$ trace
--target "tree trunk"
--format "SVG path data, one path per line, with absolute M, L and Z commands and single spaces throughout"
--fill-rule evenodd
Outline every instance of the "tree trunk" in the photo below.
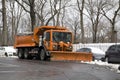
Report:
M 83 12 L 81 11 L 80 17 L 81 15 L 81 19 L 80 23 L 81 27 L 82 39 L 81 38 L 83 44 L 85 39 L 84 38 L 84 31 L 83 18 Z
M 112 22 L 111 34 L 111 43 L 118 41 L 116 40 L 117 38 L 116 33 L 117 35 L 117 30 L 116 32 L 114 26 L 115 28 L 115 24 L 113 23 Z
M 60 0 L 59 4 L 59 8 L 58 13 L 56 19 L 57 17 L 56 21 L 57 19 L 56 24 L 56 26 L 60 26 L 60 20 L 59 22 L 60 16 L 61 8 L 60 10 L 61 6 L 61 0 Z
M 2 27 L 0 25 L 0 34 L 1 36 L 0 41 L 0 45 L 2 45 Z
M 8 44 L 7 45 L 8 41 L 8 31 L 6 18 L 6 13 L 5 0 L 2 0 L 2 10 L 3 22 L 3 41 L 2 39 L 3 46 L 7 46 Z
M 83 22 L 84 24 L 83 19 L 83 12 L 84 8 L 85 0 L 82 0 L 82 4 L 80 8 L 80 4 L 79 0 L 77 0 L 78 8 L 80 12 L 80 23 L 82 36 L 81 38 L 81 42 L 84 43 L 85 42 L 84 35 L 84 25 Z
M 36 21 L 35 17 L 35 13 L 34 9 L 35 5 L 34 0 L 31 0 L 30 3 L 30 12 L 31 22 L 31 26 L 32 26 L 31 30 L 32 32 L 35 26 Z
M 93 28 L 93 34 L 94 32 L 93 39 L 93 43 L 96 43 L 97 41 L 97 36 L 98 28 L 99 20 L 100 12 L 100 8 L 98 8 L 97 16 L 94 24 L 92 25 L 94 25 Z
M 12 9 L 11 13 L 12 17 L 12 41 L 10 41 L 11 44 L 9 45 L 13 45 L 15 40 L 14 41 L 15 33 L 15 19 L 14 10 L 15 6 L 14 2 L 12 3 L 10 3 L 10 5 Z

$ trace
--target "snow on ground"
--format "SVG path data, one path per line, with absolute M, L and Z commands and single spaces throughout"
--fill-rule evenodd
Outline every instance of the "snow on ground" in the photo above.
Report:
M 16 56 L 10 55 L 12 56 L 7 56 L 10 58 L 18 58 L 18 56 Z M 0 57 L 7 57 L 5 55 L 0 55 Z
M 18 56 L 8 56 L 11 58 L 18 58 Z
M 74 47 L 73 51 L 77 51 L 76 50 L 81 48 L 84 47 L 95 47 L 100 49 L 104 51 L 104 52 L 107 51 L 108 47 L 109 49 L 109 46 L 117 44 L 120 44 L 120 43 L 98 43 L 92 44 L 94 43 L 89 44 L 85 44 L 79 43 L 81 44 L 73 44 L 73 49 Z M 120 73 L 120 71 L 118 71 L 118 66 L 119 68 L 120 64 L 111 64 L 106 62 L 98 61 L 94 61 L 90 62 L 82 62 L 85 63 L 90 64 L 94 64 L 102 66 L 106 66 L 107 67 L 111 69 L 109 70 L 115 71 Z
M 95 60 L 97 61 L 88 62 L 84 62 L 82 63 L 93 64 L 101 66 L 105 66 L 108 67 L 111 71 L 115 71 L 116 73 L 120 73 L 120 69 L 119 71 L 118 68 L 120 65 L 120 64 L 113 64 L 106 62 L 99 61 Z

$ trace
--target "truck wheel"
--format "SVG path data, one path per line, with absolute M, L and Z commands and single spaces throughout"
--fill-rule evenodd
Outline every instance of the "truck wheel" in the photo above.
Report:
M 32 59 L 32 57 L 29 53 L 29 50 L 27 49 L 25 49 L 24 54 L 24 58 L 27 59 Z
M 44 49 L 41 49 L 40 56 L 40 60 L 44 61 L 46 56 L 45 51 Z
M 5 51 L 5 56 L 8 57 L 8 55 Z
M 23 59 L 24 57 L 23 53 L 23 49 L 18 49 L 18 57 L 19 59 Z
M 24 52 L 24 58 L 27 59 L 29 58 L 28 49 L 25 49 Z
M 95 57 L 93 55 L 92 60 L 93 61 L 95 61 Z

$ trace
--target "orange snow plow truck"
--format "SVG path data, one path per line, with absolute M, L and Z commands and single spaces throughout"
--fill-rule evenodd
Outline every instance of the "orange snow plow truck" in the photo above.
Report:
M 33 33 L 22 34 L 16 35 L 14 47 L 17 49 L 18 49 L 17 56 L 18 54 L 19 59 L 33 59 L 31 58 L 36 57 L 38 59 L 42 60 L 46 60 L 63 61 L 69 60 L 76 61 L 92 61 L 92 53 L 76 52 L 72 52 L 73 48 L 72 41 L 73 43 L 73 36 L 72 32 L 71 32 L 67 29 L 63 27 L 49 26 L 40 26 L 42 27 L 38 27 L 34 28 L 34 29 Z

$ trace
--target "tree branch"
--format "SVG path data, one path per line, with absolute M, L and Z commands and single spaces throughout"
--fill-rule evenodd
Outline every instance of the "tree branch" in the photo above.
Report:
M 47 24 L 51 21 L 50 20 L 54 18 L 54 17 L 58 12 L 59 11 L 55 11 L 54 15 L 51 16 L 48 20 L 45 25 L 49 25 Z
M 107 16 L 105 11 L 102 9 L 101 10 L 103 11 L 103 15 L 110 21 L 111 24 L 112 22 L 112 20 Z
M 18 0 L 14 0 L 27 12 L 30 13 L 30 11 L 28 11 Z
M 22 0 L 23 2 L 29 6 L 30 6 L 30 4 L 23 0 Z
M 120 10 L 120 0 L 119 1 L 119 6 L 115 12 L 114 14 L 113 21 L 114 23 L 116 18 L 118 14 L 118 13 Z

